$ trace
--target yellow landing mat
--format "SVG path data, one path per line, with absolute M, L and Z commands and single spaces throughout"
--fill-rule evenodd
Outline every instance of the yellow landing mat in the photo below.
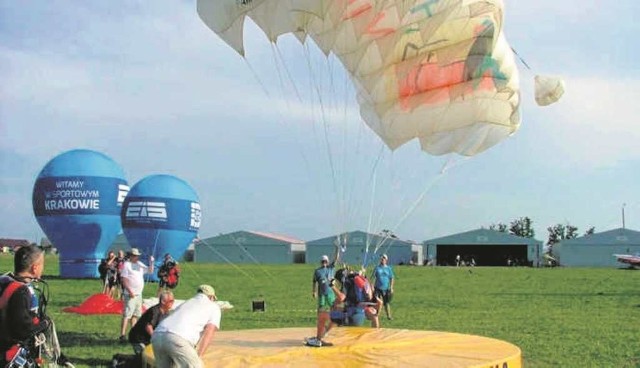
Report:
M 503 341 L 485 337 L 444 332 L 380 328 L 339 327 L 334 329 L 326 340 L 335 345 L 316 348 L 304 346 L 304 338 L 315 335 L 315 328 L 288 328 L 253 330 L 218 331 L 215 336 L 203 359 L 207 367 L 341 367 L 347 368 L 372 367 L 428 367 L 518 368 L 522 367 L 521 351 L 517 346 Z M 148 346 L 144 353 L 145 367 L 154 367 L 152 347 Z

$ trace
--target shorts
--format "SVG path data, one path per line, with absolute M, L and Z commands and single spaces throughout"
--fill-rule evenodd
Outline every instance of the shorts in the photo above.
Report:
M 117 278 L 114 276 L 107 279 L 108 286 L 111 288 L 115 287 L 117 284 Z
M 322 295 L 322 294 L 318 296 L 318 312 L 329 312 L 332 308 L 333 305 L 335 301 L 335 295 L 332 291 L 330 293 L 326 295 Z
M 362 326 L 364 323 L 366 319 L 364 309 L 357 307 L 348 307 L 347 310 L 348 321 L 347 325 L 352 326 Z
M 142 295 L 137 295 L 133 298 L 129 296 L 126 292 L 124 295 L 124 307 L 123 316 L 128 319 L 134 317 L 139 318 L 142 313 Z
M 393 296 L 393 293 L 389 290 L 383 290 L 376 288 L 375 288 L 374 292 L 374 296 L 381 299 L 383 301 L 384 305 L 390 304 L 392 300 Z
M 330 316 L 331 322 L 332 322 L 339 326 L 341 326 L 346 323 L 345 322 L 346 317 L 344 312 L 341 310 L 333 310 L 330 312 Z

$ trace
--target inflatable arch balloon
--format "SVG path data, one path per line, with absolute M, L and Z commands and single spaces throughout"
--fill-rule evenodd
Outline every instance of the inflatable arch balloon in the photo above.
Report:
M 47 163 L 38 176 L 34 186 L 32 200 L 34 213 L 40 226 L 53 245 L 60 252 L 60 276 L 67 278 L 95 278 L 99 277 L 98 268 L 100 260 L 121 231 L 120 214 L 122 205 L 129 189 L 121 167 L 104 154 L 95 151 L 83 149 L 76 149 L 59 154 Z
M 133 185 L 123 204 L 121 216 L 123 230 L 129 244 L 139 249 L 143 254 L 143 259 L 153 255 L 158 262 L 156 266 L 161 264 L 164 254 L 169 253 L 173 258 L 178 259 L 182 256 L 197 234 L 201 221 L 201 210 L 197 194 L 185 181 L 174 176 L 168 175 L 150 175 Z M 158 281 L 155 273 L 147 275 L 148 280 Z

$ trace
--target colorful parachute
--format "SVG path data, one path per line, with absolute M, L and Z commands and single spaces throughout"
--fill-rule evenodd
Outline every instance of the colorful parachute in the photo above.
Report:
M 281 34 L 292 33 L 303 43 L 309 37 L 327 54 L 334 53 L 349 72 L 357 89 L 361 116 L 390 148 L 394 149 L 415 138 L 419 139 L 423 150 L 437 155 L 455 152 L 468 156 L 484 151 L 515 132 L 520 124 L 519 107 L 520 99 L 518 73 L 513 54 L 502 32 L 503 4 L 500 0 L 198 0 L 198 12 L 203 22 L 240 54 L 244 56 L 243 27 L 245 18 L 250 17 L 274 43 Z

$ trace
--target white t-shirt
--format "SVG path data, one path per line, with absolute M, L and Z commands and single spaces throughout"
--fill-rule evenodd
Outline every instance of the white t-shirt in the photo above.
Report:
M 140 261 L 133 263 L 129 261 L 126 261 L 123 266 L 121 273 L 121 277 L 127 279 L 127 285 L 135 295 L 141 295 L 144 287 L 144 275 L 147 271 L 148 267 Z M 124 292 L 127 292 L 126 288 Z
M 221 310 L 218 304 L 210 300 L 206 295 L 200 293 L 183 303 L 177 308 L 157 326 L 154 332 L 169 332 L 177 335 L 187 340 L 195 346 L 199 340 L 202 332 L 207 324 L 214 324 L 219 330 L 221 318 Z

